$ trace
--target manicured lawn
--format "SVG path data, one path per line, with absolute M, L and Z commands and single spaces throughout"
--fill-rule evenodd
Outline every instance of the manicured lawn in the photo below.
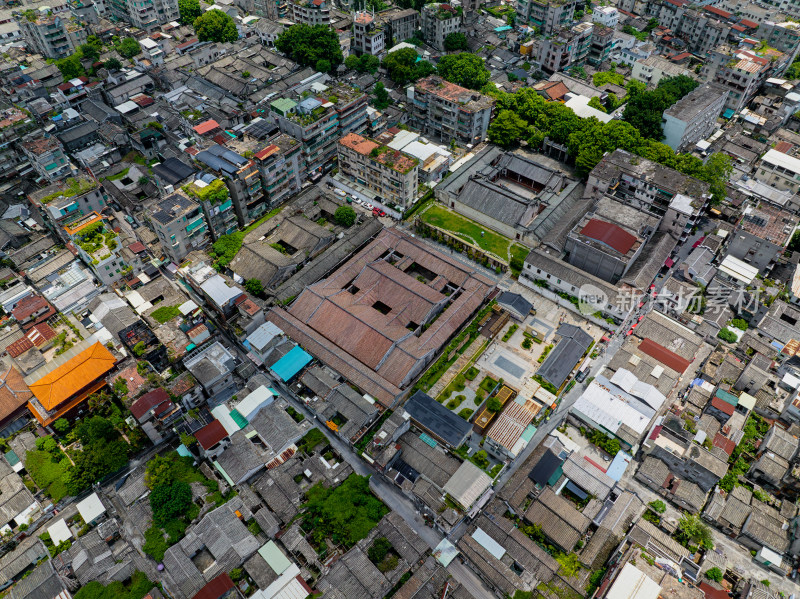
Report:
M 514 244 L 511 248 L 511 260 L 517 259 L 520 261 L 524 261 L 530 251 L 529 248 L 519 244 Z
M 486 250 L 495 254 L 503 260 L 507 259 L 510 240 L 473 221 L 465 218 L 438 205 L 433 205 L 420 215 L 422 221 L 437 227 L 460 234 L 465 239 L 470 238 L 472 243 Z M 480 232 L 484 233 L 482 238 Z

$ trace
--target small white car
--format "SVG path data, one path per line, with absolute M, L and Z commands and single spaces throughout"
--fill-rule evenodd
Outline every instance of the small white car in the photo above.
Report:
M 336 188 L 335 190 L 334 188 L 334 194 L 340 197 L 344 197 L 346 196 L 346 192 L 340 189 Z
M 366 202 L 362 205 L 369 211 L 373 210 L 373 205 L 369 203 Z

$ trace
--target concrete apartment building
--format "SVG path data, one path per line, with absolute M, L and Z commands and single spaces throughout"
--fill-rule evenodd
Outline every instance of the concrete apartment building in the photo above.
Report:
M 219 195 L 220 189 L 228 189 L 224 181 L 211 173 L 199 174 L 193 182 L 182 188 L 190 197 L 201 205 L 211 237 L 211 242 L 215 241 L 221 236 L 236 231 L 238 224 L 237 214 L 229 195 L 220 201 Z
M 106 196 L 96 181 L 84 176 L 69 180 L 69 185 L 62 182 L 48 186 L 29 195 L 31 202 L 40 207 L 39 209 L 45 218 L 45 222 L 60 226 L 73 220 L 77 217 L 83 216 L 93 212 L 100 212 L 105 208 Z
M 148 218 L 161 243 L 163 249 L 169 259 L 178 265 L 192 250 L 204 248 L 208 244 L 207 228 L 200 205 L 181 193 L 175 193 L 164 199 L 156 202 L 149 212 Z
M 543 70 L 549 73 L 553 73 L 566 70 L 571 66 L 584 64 L 590 51 L 593 36 L 594 24 L 583 22 L 570 29 L 561 29 L 553 37 L 538 40 L 539 60 Z
M 356 52 L 382 56 L 389 47 L 412 37 L 419 26 L 419 13 L 412 9 L 399 10 L 394 8 L 375 14 L 365 11 L 356 11 L 353 23 L 353 36 L 351 49 Z
M 414 107 L 411 113 L 412 119 L 424 134 L 436 136 L 448 144 L 451 140 L 466 144 L 478 143 L 485 138 L 494 104 L 493 98 L 448 82 L 437 76 L 433 75 L 418 81 L 406 91 Z
M 619 22 L 619 12 L 616 8 L 609 6 L 599 6 L 592 12 L 592 21 L 605 27 L 616 28 Z
M 348 133 L 354 132 L 361 134 L 367 128 L 367 95 L 359 90 L 343 84 L 337 84 L 318 91 L 316 95 L 294 99 L 287 97 L 279 98 L 270 104 L 272 114 L 276 119 L 281 131 L 300 141 L 303 146 L 303 157 L 307 173 L 326 172 L 332 168 L 331 159 L 336 155 L 336 141 Z
M 757 34 L 757 38 L 763 40 L 770 46 L 790 56 L 789 63 L 794 62 L 800 49 L 800 24 L 792 21 L 786 21 L 778 23 L 771 21 L 762 21 L 759 25 Z
M 232 149 L 215 144 L 195 155 L 195 160 L 205 165 L 220 178 L 224 181 L 229 191 L 240 226 L 247 226 L 267 211 L 267 206 L 261 201 L 263 196 L 262 183 L 257 166 L 253 160 L 246 158 Z M 255 139 L 249 145 L 254 146 Z
M 45 137 L 20 143 L 20 147 L 39 176 L 50 182 L 58 181 L 72 174 L 72 166 L 59 141 L 54 137 Z
M 306 177 L 306 172 L 301 143 L 292 137 L 282 133 L 270 139 L 265 148 L 254 154 L 253 158 L 260 172 L 264 194 L 264 199 L 270 207 L 277 205 L 290 196 L 300 192 L 303 181 Z
M 109 221 L 95 211 L 65 226 L 64 230 L 77 249 L 78 255 L 103 284 L 112 286 L 122 278 L 130 265 L 126 264 L 121 253 L 123 249 L 119 236 L 113 230 Z
M 726 41 L 730 33 L 730 25 L 719 20 L 716 15 L 708 12 L 689 9 L 685 11 L 677 23 L 677 27 L 674 31 L 675 36 L 685 41 L 688 51 L 701 56 L 705 55 L 719 45 Z
M 665 215 L 675 197 L 679 194 L 702 201 L 696 209 L 693 218 L 698 217 L 703 205 L 710 197 L 709 184 L 649 160 L 634 156 L 628 152 L 618 149 L 604 157 L 589 174 L 586 186 L 586 195 L 597 198 L 608 195 L 640 209 L 659 215 Z
M 720 46 L 710 54 L 709 59 L 703 67 L 702 75 L 705 80 L 716 82 L 728 90 L 728 95 L 725 108 L 735 113 L 746 107 L 755 96 L 761 86 L 768 78 L 779 75 L 788 65 L 789 56 L 772 48 L 767 48 L 760 51 L 734 49 L 727 46 Z
M 418 159 L 356 134 L 351 133 L 338 140 L 338 161 L 341 174 L 365 187 L 376 192 L 385 200 L 399 206 L 404 210 L 412 204 L 418 193 Z
M 107 6 L 112 16 L 125 21 L 142 30 L 150 31 L 160 25 L 173 21 L 177 21 L 180 17 L 177 0 L 108 0 Z
M 633 65 L 631 77 L 647 85 L 657 86 L 662 79 L 684 75 L 694 79 L 696 76 L 693 72 L 678 65 L 660 56 L 654 55 L 644 59 L 636 61 Z
M 310 25 L 330 25 L 330 16 L 331 4 L 326 0 L 293 0 L 290 4 L 290 19 L 296 23 L 304 23 Z
M 386 47 L 386 32 L 376 21 L 373 15 L 366 11 L 357 11 L 353 20 L 353 36 L 351 50 L 359 54 L 368 54 L 376 56 L 381 56 L 385 53 Z
M 665 138 L 664 143 L 677 152 L 686 148 L 714 132 L 717 127 L 717 120 L 724 108 L 728 90 L 714 83 L 704 83 L 678 101 L 663 113 L 662 121 Z
M 764 155 L 759 162 L 754 176 L 760 181 L 778 189 L 791 191 L 793 193 L 800 191 L 800 160 L 794 157 L 774 149 L 770 149 Z
M 575 9 L 577 5 L 577 0 L 516 0 L 516 13 L 518 22 L 533 25 L 544 35 L 552 35 L 554 31 L 560 28 L 567 27 L 572 24 Z
M 463 32 L 463 10 L 460 1 L 456 0 L 450 4 L 440 3 L 425 4 L 421 11 L 421 27 L 425 41 L 439 50 L 444 51 L 444 40 L 452 33 Z
M 592 32 L 591 39 L 586 59 L 588 63 L 594 66 L 598 66 L 609 58 L 615 46 L 615 29 L 595 24 Z
M 88 32 L 82 23 L 68 13 L 56 14 L 30 9 L 16 16 L 17 23 L 30 52 L 41 54 L 44 58 L 55 59 L 65 58 L 74 54 L 78 47 L 86 42 Z

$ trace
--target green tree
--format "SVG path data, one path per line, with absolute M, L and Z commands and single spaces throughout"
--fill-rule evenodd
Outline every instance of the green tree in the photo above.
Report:
M 390 100 L 389 94 L 385 87 L 383 83 L 379 81 L 375 85 L 373 89 L 374 99 L 373 104 L 377 109 L 382 110 L 389 106 Z
M 122 65 L 120 61 L 115 57 L 111 57 L 104 63 L 104 67 L 110 71 L 116 71 L 121 69 Z
M 718 332 L 717 337 L 726 342 L 731 343 L 735 343 L 738 339 L 737 335 L 733 332 L 726 328 L 723 328 Z
M 66 419 L 62 417 L 57 420 L 53 425 L 54 428 L 58 434 L 62 436 L 68 432 L 70 427 L 69 423 Z
M 662 123 L 663 112 L 684 96 L 697 87 L 698 82 L 685 75 L 662 79 L 655 90 L 649 91 L 641 91 L 641 88 L 631 88 L 627 105 L 623 114 L 624 120 L 635 126 L 643 137 L 658 141 L 663 138 Z
M 85 71 L 83 65 L 81 64 L 79 56 L 76 54 L 71 55 L 73 56 L 57 60 L 55 63 L 62 75 L 64 82 L 85 75 Z
M 89 418 L 81 420 L 75 428 L 75 434 L 85 446 L 96 443 L 107 443 L 116 439 L 119 437 L 119 433 L 110 421 L 104 417 L 95 415 Z
M 440 75 L 445 79 L 457 85 L 471 89 L 478 90 L 482 88 L 488 83 L 490 76 L 490 71 L 485 67 L 483 59 L 473 54 L 464 52 L 457 54 L 444 56 L 438 61 L 437 69 Z
M 128 458 L 129 445 L 120 439 L 116 439 L 110 442 L 96 442 L 84 447 L 83 451 L 79 452 L 74 458 L 75 466 L 68 472 L 67 488 L 70 494 L 75 495 L 101 480 L 106 476 L 119 470 L 127 464 Z
M 367 555 L 371 562 L 377 564 L 383 561 L 387 554 L 392 548 L 391 543 L 384 537 L 379 537 L 374 540 L 372 545 L 368 550 Z
M 377 71 L 380 65 L 380 60 L 375 55 L 366 54 L 361 56 L 357 69 L 359 72 L 363 72 L 373 74 Z
M 503 406 L 499 399 L 492 397 L 487 401 L 486 405 L 486 409 L 491 412 L 495 412 L 496 413 L 501 411 Z
M 653 510 L 662 515 L 666 510 L 666 506 L 664 502 L 660 500 L 654 500 L 648 504 Z
M 598 97 L 593 97 L 588 101 L 588 106 L 592 107 L 604 113 L 608 112 L 606 108 L 599 99 Z
M 326 73 L 330 72 L 332 67 L 330 61 L 326 59 L 321 59 L 316 62 L 315 69 L 319 72 Z
M 117 52 L 123 57 L 127 59 L 133 58 L 141 53 L 141 48 L 138 42 L 132 37 L 123 38 L 116 47 Z
M 435 71 L 435 67 L 427 61 L 419 60 L 419 56 L 414 48 L 404 48 L 399 50 L 389 53 L 383 61 L 383 65 L 387 70 L 389 78 L 399 85 L 404 85 L 426 76 Z
M 263 293 L 263 286 L 260 280 L 256 278 L 250 278 L 245 283 L 245 289 L 251 294 L 255 296 L 261 296 Z
M 488 136 L 490 141 L 505 148 L 509 148 L 516 145 L 523 139 L 523 135 L 527 127 L 527 123 L 515 113 L 510 110 L 501 110 L 496 117 L 491 123 L 488 129 Z
M 189 484 L 182 481 L 174 481 L 168 485 L 158 485 L 154 487 L 149 497 L 150 504 L 153 515 L 153 521 L 156 526 L 164 527 L 169 521 L 182 516 L 187 512 L 192 503 L 192 492 Z
M 800 61 L 796 61 L 791 64 L 784 73 L 784 78 L 791 80 L 795 80 L 800 79 Z
M 745 331 L 748 329 L 748 325 L 746 321 L 742 319 L 738 318 L 731 321 L 731 325 L 743 331 Z
M 318 61 L 322 59 L 329 61 L 332 69 L 342 63 L 343 57 L 339 43 L 339 39 L 335 31 L 326 25 L 316 25 L 312 26 L 301 23 L 285 29 L 278 37 L 275 43 L 275 47 L 300 65 L 308 67 L 316 67 Z
M 202 15 L 202 10 L 199 4 L 199 0 L 178 0 L 178 7 L 180 15 L 179 22 L 184 25 L 192 25 L 196 19 Z
M 710 528 L 702 522 L 699 515 L 685 512 L 680 519 L 678 525 L 679 533 L 684 541 L 697 543 L 702 547 L 706 549 L 713 549 L 714 545 Z
M 487 469 L 490 463 L 489 461 L 487 452 L 484 450 L 480 450 L 472 456 L 472 460 L 474 464 L 483 469 Z
M 356 217 L 355 211 L 351 206 L 344 205 L 337 208 L 334 214 L 334 220 L 339 224 L 346 227 L 351 227 L 355 223 Z
M 308 530 L 312 541 L 316 546 L 323 546 L 327 539 L 348 548 L 367 536 L 369 532 L 388 511 L 381 501 L 376 498 L 369 489 L 369 477 L 352 474 L 334 489 L 326 487 L 318 482 L 306 491 L 306 501 L 301 510 L 304 530 Z
M 714 567 L 705 572 L 705 577 L 713 581 L 718 582 L 722 581 L 723 577 L 723 573 L 718 567 Z
M 115 380 L 112 386 L 112 390 L 117 397 L 123 398 L 127 396 L 129 392 L 128 383 L 124 378 L 120 377 Z
M 93 63 L 98 60 L 100 52 L 98 48 L 94 45 L 87 43 L 79 46 L 78 48 L 78 52 L 81 56 L 82 59 L 88 60 Z
M 359 67 L 360 63 L 360 58 L 354 54 L 350 54 L 344 61 L 345 67 L 349 70 L 355 70 Z
M 463 33 L 455 32 L 447 35 L 444 41 L 444 49 L 447 51 L 468 50 L 467 38 Z
M 213 9 L 205 12 L 195 19 L 193 26 L 200 41 L 227 42 L 232 42 L 237 40 L 239 36 L 236 26 L 232 18 L 223 11 L 217 9 Z

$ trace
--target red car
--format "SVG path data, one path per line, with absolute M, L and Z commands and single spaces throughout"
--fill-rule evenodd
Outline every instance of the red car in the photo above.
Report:
M 633 334 L 633 330 L 632 329 L 626 332 L 626 336 L 629 336 Z
M 638 326 L 638 322 L 636 323 L 634 323 L 631 327 L 631 331 L 632 331 Z
M 373 214 L 376 216 L 382 217 L 386 216 L 386 213 L 382 210 L 378 208 L 373 208 Z

